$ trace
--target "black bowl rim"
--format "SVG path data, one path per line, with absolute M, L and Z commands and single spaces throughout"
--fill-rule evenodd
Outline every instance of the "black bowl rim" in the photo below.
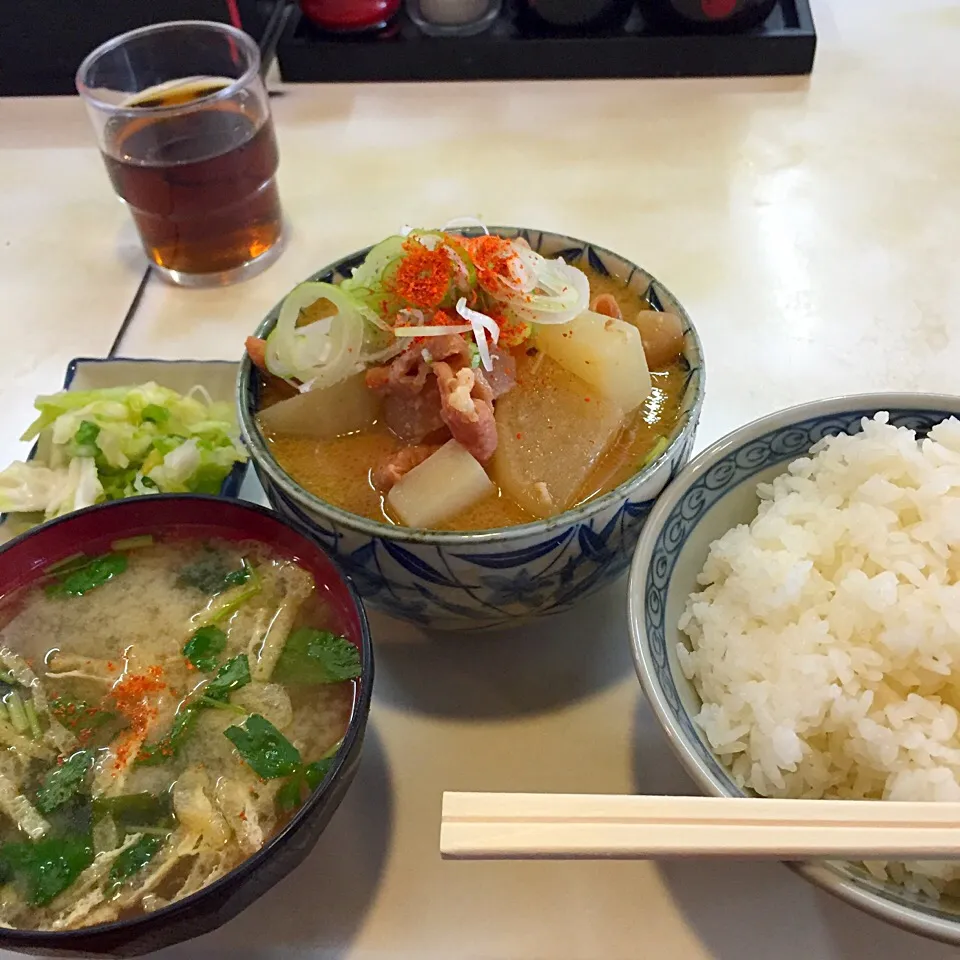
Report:
M 285 826 L 257 851 L 217 880 L 186 897 L 150 913 L 108 923 L 60 931 L 45 931 L 17 928 L 0 928 L 0 948 L 7 939 L 14 940 L 24 947 L 70 949 L 72 942 L 86 940 L 93 936 L 120 933 L 145 923 L 165 919 L 172 921 L 213 894 L 231 886 L 254 871 L 293 835 L 321 802 L 330 788 L 341 775 L 344 762 L 365 727 L 370 707 L 374 673 L 372 640 L 365 610 L 353 582 L 332 559 L 327 551 L 296 524 L 267 508 L 249 501 L 199 494 L 149 494 L 150 501 L 206 501 L 212 509 L 239 509 L 254 512 L 292 530 L 312 548 L 324 554 L 343 583 L 353 603 L 359 619 L 362 672 L 352 715 L 334 763 L 324 779 Z M 80 515 L 125 508 L 142 502 L 142 498 L 127 498 L 94 505 L 59 517 L 21 534 L 0 546 L 0 554 L 16 549 L 23 541 L 56 525 L 67 523 Z
M 601 245 L 554 230 L 502 225 L 486 225 L 485 230 L 494 235 L 537 234 L 554 237 L 604 253 L 626 263 L 671 298 L 685 327 L 685 337 L 692 339 L 697 365 L 691 368 L 691 375 L 697 378 L 694 399 L 687 411 L 682 413 L 670 431 L 668 445 L 655 459 L 610 491 L 552 517 L 515 525 L 474 531 L 442 531 L 393 525 L 344 510 L 309 492 L 284 470 L 271 454 L 248 403 L 252 381 L 253 367 L 246 350 L 240 362 L 237 383 L 238 419 L 243 437 L 255 468 L 264 471 L 303 508 L 365 535 L 409 543 L 454 546 L 494 543 L 552 532 L 587 520 L 611 506 L 627 499 L 673 455 L 687 436 L 697 428 L 706 390 L 706 367 L 702 342 L 695 325 L 680 300 L 656 277 L 634 261 Z M 311 282 L 367 255 L 375 244 L 333 260 L 300 282 Z M 255 336 L 262 336 L 275 325 L 285 295 L 270 308 L 255 330 Z M 450 227 L 469 235 L 479 235 L 484 227 Z

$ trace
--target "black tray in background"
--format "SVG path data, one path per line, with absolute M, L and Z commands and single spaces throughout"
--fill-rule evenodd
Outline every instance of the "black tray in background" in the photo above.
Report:
M 174 20 L 191 19 L 230 22 L 230 8 L 224 0 L 55 0 L 0 0 L 0 96 L 30 96 L 71 95 L 75 93 L 74 77 L 77 69 L 85 56 L 103 42 L 126 31 L 151 24 Z M 235 0 L 243 28 L 260 43 L 265 62 L 273 56 L 273 46 L 286 13 L 283 0 Z
M 568 36 L 525 34 L 518 25 L 513 0 L 506 0 L 504 13 L 487 33 L 467 38 L 427 38 L 403 13 L 391 35 L 339 36 L 318 30 L 295 12 L 288 20 L 276 50 L 281 73 L 285 82 L 329 82 L 631 78 L 772 75 L 803 75 L 811 72 L 817 37 L 808 0 L 781 0 L 762 27 L 743 33 L 702 35 L 664 35 L 647 30 L 638 12 L 622 31 L 598 35 Z

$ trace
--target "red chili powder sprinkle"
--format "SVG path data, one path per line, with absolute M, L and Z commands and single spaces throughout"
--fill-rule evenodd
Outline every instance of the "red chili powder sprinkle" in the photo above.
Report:
M 509 240 L 491 235 L 486 235 L 475 238 L 463 238 L 463 243 L 473 261 L 479 285 L 492 293 L 502 288 L 503 281 L 513 279 L 512 263 L 517 259 L 517 252 Z
M 443 246 L 431 251 L 420 243 L 407 241 L 404 245 L 405 255 L 398 266 L 393 281 L 396 292 L 408 302 L 423 308 L 437 307 L 449 292 L 453 264 L 447 251 Z
M 157 707 L 150 699 L 150 695 L 158 693 L 166 688 L 166 683 L 162 680 L 163 670 L 159 665 L 153 665 L 145 674 L 129 675 L 115 685 L 112 691 L 112 696 L 116 703 L 118 711 L 126 717 L 134 734 L 143 733 L 152 719 L 157 715 Z M 119 763 L 120 753 L 118 749 L 117 755 Z
M 458 325 L 464 322 L 460 315 L 454 316 L 448 310 L 438 309 L 432 317 L 428 321 L 427 325 L 436 325 L 441 326 Z
M 530 332 L 529 326 L 525 323 L 514 320 L 501 313 L 490 311 L 488 315 L 494 320 L 500 330 L 498 344 L 502 348 L 510 348 L 518 346 L 528 339 Z

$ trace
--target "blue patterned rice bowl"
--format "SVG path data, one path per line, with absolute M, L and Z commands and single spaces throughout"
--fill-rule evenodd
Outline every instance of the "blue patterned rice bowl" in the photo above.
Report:
M 687 640 L 676 627 L 688 595 L 698 589 L 696 579 L 705 562 L 710 544 L 735 525 L 749 522 L 757 513 L 756 486 L 783 472 L 790 461 L 806 455 L 814 444 L 828 435 L 860 433 L 862 419 L 888 410 L 891 424 L 915 430 L 920 438 L 947 416 L 960 416 L 960 397 L 921 394 L 881 393 L 818 401 L 783 410 L 737 429 L 698 455 L 680 475 L 655 507 L 641 536 L 631 568 L 629 588 L 629 622 L 636 668 L 647 699 L 683 765 L 706 794 L 732 797 L 745 795 L 716 757 L 706 737 L 693 720 L 701 705 L 698 695 L 679 667 L 677 645 Z M 790 863 L 801 875 L 854 906 L 912 932 L 960 945 L 960 903 L 945 897 L 938 902 L 893 883 L 878 880 L 858 864 L 843 862 Z
M 684 309 L 667 289 L 638 266 L 608 251 L 570 237 L 535 230 L 493 227 L 491 233 L 524 237 L 535 251 L 624 279 L 654 305 L 679 315 L 685 326 L 685 357 L 689 371 L 678 422 L 663 453 L 634 477 L 602 497 L 551 519 L 496 530 L 460 533 L 412 529 L 367 519 L 337 508 L 303 489 L 277 464 L 258 429 L 255 416 L 259 401 L 259 381 L 248 358 L 242 363 L 238 381 L 239 419 L 259 478 L 270 504 L 285 517 L 297 523 L 328 549 L 355 584 L 367 604 L 392 615 L 433 629 L 462 631 L 507 626 L 566 610 L 625 571 L 641 530 L 658 496 L 690 457 L 703 400 L 704 376 L 701 343 Z M 338 282 L 365 259 L 365 249 L 318 271 L 311 280 Z M 257 330 L 262 338 L 274 327 L 280 305 L 275 306 Z

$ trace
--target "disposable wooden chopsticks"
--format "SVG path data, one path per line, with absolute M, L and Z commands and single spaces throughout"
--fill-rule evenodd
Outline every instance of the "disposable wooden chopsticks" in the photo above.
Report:
M 744 858 L 799 859 L 960 859 L 960 802 L 896 802 L 612 795 L 445 793 L 443 797 L 440 848 L 446 858 L 501 859 L 663 858 L 720 856 Z

